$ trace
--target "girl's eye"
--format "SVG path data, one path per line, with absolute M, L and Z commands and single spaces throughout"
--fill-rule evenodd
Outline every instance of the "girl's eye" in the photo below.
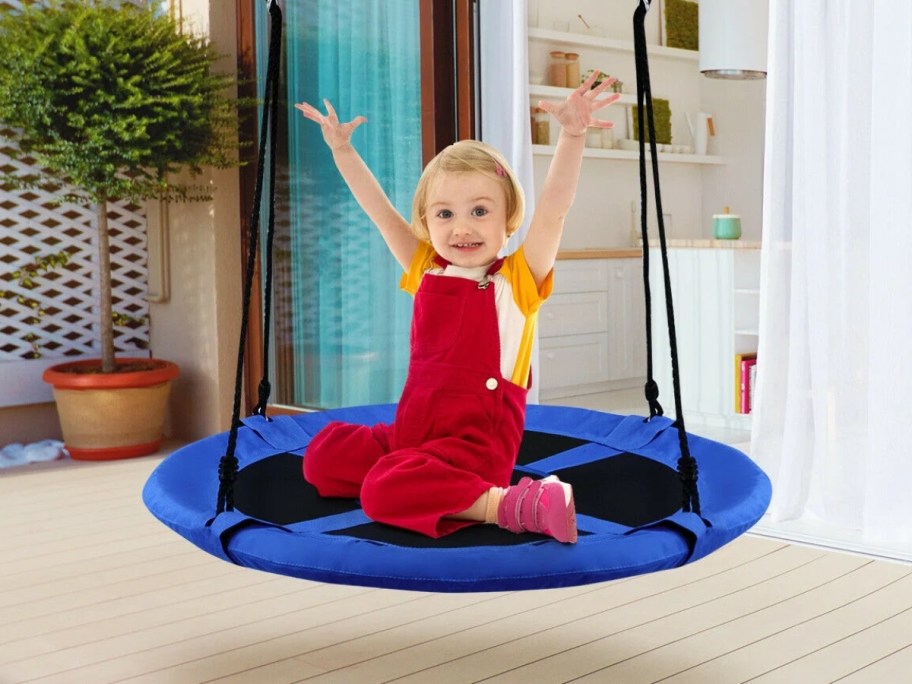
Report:
M 472 216 L 481 217 L 486 215 L 489 213 L 487 209 L 483 207 L 476 207 L 472 212 Z
M 442 209 L 444 210 L 440 210 L 437 214 L 437 217 L 443 219 L 447 219 L 452 217 L 452 213 L 451 211 L 447 209 Z

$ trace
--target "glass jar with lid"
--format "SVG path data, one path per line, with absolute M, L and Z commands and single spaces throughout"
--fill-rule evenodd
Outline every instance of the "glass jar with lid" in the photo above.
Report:
M 549 84 L 553 86 L 562 87 L 567 87 L 566 77 L 567 77 L 566 61 L 565 52 L 556 50 L 550 52 L 549 71 Z
M 550 145 L 550 116 L 542 107 L 534 107 L 532 114 L 532 139 L 534 144 L 545 145 Z
M 566 69 L 566 86 L 572 88 L 577 88 L 581 82 L 580 77 L 579 54 L 567 52 L 569 53 L 565 53 Z

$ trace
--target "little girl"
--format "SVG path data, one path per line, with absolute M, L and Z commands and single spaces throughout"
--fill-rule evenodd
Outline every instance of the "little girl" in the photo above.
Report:
M 540 102 L 562 125 L 559 140 L 523 246 L 505 258 L 498 257 L 508 238 L 521 226 L 524 213 L 524 194 L 505 158 L 495 149 L 478 141 L 462 141 L 445 148 L 425 167 L 414 196 L 411 225 L 396 210 L 350 142 L 352 132 L 367 120 L 362 116 L 342 124 L 328 100 L 325 115 L 305 102 L 295 106 L 319 125 L 339 170 L 359 204 L 378 227 L 390 251 L 404 269 L 401 287 L 415 296 L 408 375 L 393 423 L 368 426 L 332 422 L 313 438 L 304 455 L 304 476 L 323 496 L 360 498 L 364 512 L 373 520 L 439 537 L 476 523 L 496 524 L 513 532 L 536 532 L 570 544 L 578 539 L 572 488 L 553 476 L 538 481 L 527 477 L 509 486 L 523 431 L 533 342 L 539 307 L 552 291 L 552 273 L 565 218 L 576 192 L 587 127 L 610 128 L 612 123 L 593 118 L 593 113 L 619 99 L 617 94 L 598 99 L 615 79 L 607 79 L 594 88 L 597 72 L 560 103 Z

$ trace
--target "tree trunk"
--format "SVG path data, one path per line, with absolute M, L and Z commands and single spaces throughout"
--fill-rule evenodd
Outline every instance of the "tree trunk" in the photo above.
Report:
M 107 212 L 107 201 L 103 200 L 95 205 L 98 237 L 98 255 L 100 336 L 102 365 L 102 372 L 111 373 L 116 370 L 114 350 L 114 334 L 113 329 L 111 268 Z

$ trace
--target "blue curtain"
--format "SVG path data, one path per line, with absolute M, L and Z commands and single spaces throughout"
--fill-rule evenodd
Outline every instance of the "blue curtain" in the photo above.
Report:
M 411 297 L 397 289 L 401 271 L 378 232 L 356 203 L 335 167 L 318 126 L 293 109 L 294 103 L 306 101 L 323 110 L 322 98 L 330 99 L 343 122 L 362 114 L 369 120 L 354 133 L 353 143 L 399 211 L 408 219 L 414 190 L 421 171 L 419 4 L 414 0 L 290 0 L 285 4 L 286 35 L 284 55 L 288 123 L 287 150 L 290 292 L 275 295 L 290 297 L 291 321 L 277 321 L 276 326 L 290 326 L 294 361 L 294 399 L 296 405 L 327 407 L 397 401 L 407 371 Z M 265 13 L 260 9 L 258 61 L 265 67 Z

